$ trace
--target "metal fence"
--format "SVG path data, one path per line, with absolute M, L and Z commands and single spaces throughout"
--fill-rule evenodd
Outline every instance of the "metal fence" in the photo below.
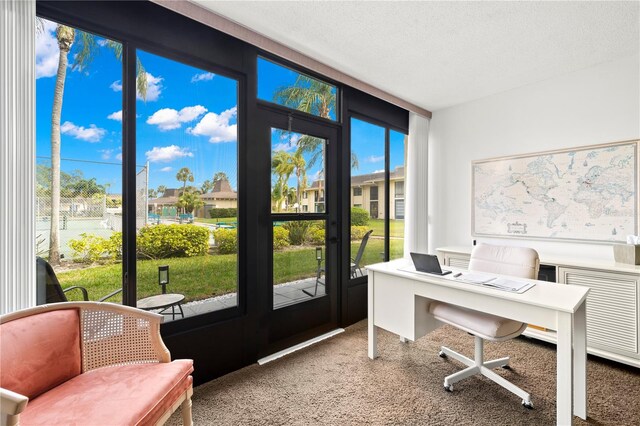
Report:
M 122 205 L 120 177 L 122 173 L 122 164 L 105 162 L 68 159 L 61 159 L 62 191 L 73 193 L 73 196 L 60 196 L 60 220 L 58 224 L 59 233 L 60 253 L 66 258 L 71 258 L 72 251 L 68 244 L 71 240 L 81 238 L 82 233 L 92 234 L 100 237 L 109 238 L 113 233 L 122 231 Z M 35 216 L 36 223 L 37 249 L 40 255 L 47 255 L 51 226 L 51 212 L 52 208 L 50 158 L 38 157 Z M 148 223 L 148 165 L 139 167 L 136 177 L 136 222 L 138 230 Z M 109 190 L 117 193 L 108 193 Z

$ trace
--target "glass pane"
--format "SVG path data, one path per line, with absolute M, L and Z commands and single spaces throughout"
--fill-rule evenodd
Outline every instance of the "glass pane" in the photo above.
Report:
M 275 221 L 273 226 L 273 308 L 276 309 L 326 295 L 325 281 L 326 247 L 325 241 L 326 221 Z
M 79 289 L 62 292 L 70 287 L 79 286 L 85 289 L 87 298 L 95 301 L 115 293 L 105 301 L 120 303 L 122 284 L 122 157 L 122 96 L 109 88 L 112 81 L 122 81 L 122 65 L 119 59 L 121 44 L 95 35 L 39 18 L 36 46 L 36 201 L 35 205 L 38 304 L 80 300 L 84 300 L 84 292 Z
M 258 57 L 258 98 L 327 119 L 336 120 L 336 100 L 337 88 L 331 85 L 260 57 Z
M 271 186 L 272 213 L 320 213 L 325 211 L 325 154 L 326 140 L 311 136 L 279 129 L 271 128 L 272 154 L 271 163 L 272 167 Z
M 352 118 L 351 123 L 351 257 L 351 278 L 367 273 L 363 266 L 384 261 L 385 222 L 384 217 L 385 153 L 385 128 Z M 367 237 L 369 231 L 373 232 Z
M 238 233 L 237 190 L 237 114 L 238 86 L 235 80 L 145 52 L 138 51 L 139 62 L 145 70 L 146 94 L 138 93 L 136 130 L 137 134 L 138 189 L 137 280 L 138 307 L 158 312 L 165 308 L 169 320 L 237 306 Z
M 390 246 L 390 260 L 403 257 L 404 253 L 404 232 L 405 198 L 405 164 L 406 142 L 407 136 L 391 129 L 390 134 L 390 219 L 389 230 Z

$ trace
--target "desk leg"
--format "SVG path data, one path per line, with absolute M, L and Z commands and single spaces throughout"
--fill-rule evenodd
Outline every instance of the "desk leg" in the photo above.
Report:
M 399 339 L 401 343 L 407 343 L 408 341 L 408 339 L 404 338 L 406 337 L 400 336 Z
M 557 425 L 571 425 L 573 416 L 572 413 L 572 398 L 573 394 L 572 383 L 573 385 L 572 376 L 573 371 L 572 364 L 572 314 L 563 312 L 558 312 L 557 349 L 557 395 L 556 399 L 557 409 Z
M 573 339 L 573 368 L 574 392 L 573 396 L 574 408 L 574 414 L 579 417 L 585 420 L 587 419 L 587 401 L 586 354 L 586 300 L 574 314 L 573 325 L 574 334 Z
M 367 317 L 368 325 L 368 355 L 370 359 L 375 359 L 377 356 L 377 328 L 375 325 L 374 299 L 374 288 L 375 274 L 373 271 L 369 271 L 368 278 L 368 319 Z

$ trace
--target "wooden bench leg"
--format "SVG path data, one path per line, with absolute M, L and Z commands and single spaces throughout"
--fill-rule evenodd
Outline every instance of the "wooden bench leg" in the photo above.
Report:
M 193 391 L 191 387 L 186 394 L 186 399 L 182 402 L 181 407 L 181 413 L 184 426 L 193 426 L 192 413 L 192 398 Z

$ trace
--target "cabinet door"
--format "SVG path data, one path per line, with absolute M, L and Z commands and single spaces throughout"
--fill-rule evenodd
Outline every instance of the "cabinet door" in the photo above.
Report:
M 632 275 L 560 267 L 559 272 L 559 282 L 569 284 L 585 286 L 591 289 L 587 298 L 587 346 L 633 357 L 638 359 L 638 306 L 639 302 L 638 289 L 640 277 Z

